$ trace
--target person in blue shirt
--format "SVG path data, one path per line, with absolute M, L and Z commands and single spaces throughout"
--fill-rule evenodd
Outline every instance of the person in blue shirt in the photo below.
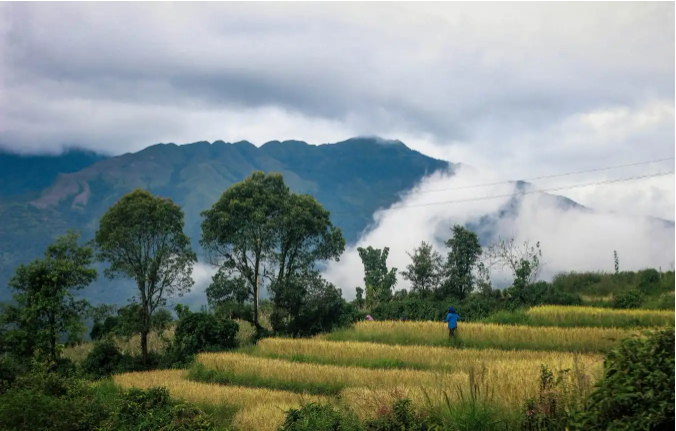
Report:
M 449 335 L 449 339 L 454 338 L 455 336 L 455 332 L 457 328 L 457 321 L 459 317 L 459 316 L 455 311 L 454 307 L 450 306 L 452 307 L 449 307 L 448 313 L 445 319 L 444 318 L 444 322 L 448 322 Z

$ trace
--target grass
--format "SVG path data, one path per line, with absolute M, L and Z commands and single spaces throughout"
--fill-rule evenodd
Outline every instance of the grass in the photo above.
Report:
M 667 311 L 640 309 L 626 310 L 581 306 L 537 306 L 524 311 L 509 312 L 505 311 L 499 312 L 484 320 L 488 323 L 495 323 L 515 325 L 542 326 L 575 327 L 636 328 L 662 326 L 673 326 L 676 316 L 674 311 Z
M 213 406 L 209 409 L 213 414 L 229 415 L 236 411 L 232 419 L 232 424 L 238 431 L 274 430 L 283 422 L 286 410 L 309 402 L 326 403 L 330 400 L 325 397 L 302 395 L 290 392 L 258 388 L 248 388 L 236 386 L 228 386 L 200 383 L 187 380 L 187 370 L 163 370 L 145 372 L 129 373 L 113 376 L 114 383 L 123 388 L 137 387 L 144 389 L 152 387 L 162 386 L 168 389 L 172 397 L 200 405 L 206 405 Z M 220 418 L 221 423 L 227 422 L 227 419 Z
M 435 322 L 366 321 L 357 323 L 351 328 L 320 336 L 319 338 L 332 341 L 352 341 L 404 345 L 452 346 L 467 348 L 490 348 L 510 350 L 514 349 L 560 351 L 595 352 L 606 352 L 613 348 L 619 340 L 640 333 L 636 331 L 614 328 L 570 328 L 503 325 L 488 323 L 460 323 L 454 340 L 449 341 L 447 330 L 443 323 Z
M 250 355 L 287 360 L 293 362 L 326 364 L 331 365 L 354 366 L 370 368 L 433 370 L 451 372 L 467 372 L 481 363 L 504 366 L 508 364 L 524 363 L 531 362 L 536 368 L 541 364 L 556 367 L 568 368 L 572 366 L 576 356 L 572 353 L 544 351 L 484 349 L 450 349 L 446 347 L 420 346 L 402 346 L 363 342 L 338 342 L 314 339 L 267 338 L 259 341 L 255 349 L 251 351 Z M 603 355 L 577 355 L 578 360 L 590 367 L 602 365 Z

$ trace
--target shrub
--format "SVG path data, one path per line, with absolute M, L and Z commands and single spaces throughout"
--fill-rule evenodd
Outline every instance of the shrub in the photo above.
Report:
M 0 429 L 7 430 L 24 430 L 87 431 L 95 429 L 104 421 L 107 415 L 106 407 L 96 397 L 91 387 L 84 382 L 71 377 L 65 377 L 59 373 L 49 372 L 47 365 L 39 365 L 28 373 L 16 378 L 11 387 L 0 396 Z
M 357 418 L 352 412 L 345 410 L 340 410 L 330 405 L 323 405 L 315 403 L 311 403 L 305 405 L 298 409 L 291 409 L 286 412 L 286 418 L 284 422 L 278 429 L 278 431 L 360 431 L 364 429 Z
M 411 400 L 404 398 L 396 401 L 391 408 L 385 408 L 380 412 L 380 416 L 376 419 L 366 422 L 366 429 L 369 431 L 393 431 L 397 430 L 416 431 L 426 431 L 434 428 L 431 426 L 429 418 L 425 413 L 415 411 L 412 406 Z
M 175 402 L 170 399 L 168 390 L 164 388 L 151 388 L 147 390 L 133 388 L 126 391 L 121 398 L 119 408 L 102 427 L 102 431 L 153 431 L 157 430 L 170 431 L 206 431 L 214 429 L 213 425 L 203 412 L 198 409 L 182 403 Z
M 117 372 L 121 372 L 128 360 L 127 356 L 122 354 L 116 345 L 113 340 L 103 340 L 105 341 L 96 342 L 91 350 L 81 364 L 81 370 L 87 376 L 93 378 L 101 378 L 109 376 Z
M 632 338 L 623 340 L 620 346 L 608 355 L 604 364 L 604 376 L 597 384 L 597 389 L 591 394 L 587 408 L 578 418 L 578 424 L 581 429 L 624 429 L 661 430 L 674 429 L 674 402 L 675 371 L 674 350 L 674 329 L 665 329 L 648 334 L 648 338 Z
M 622 293 L 616 295 L 613 300 L 613 308 L 630 309 L 639 308 L 643 302 L 645 297 L 643 293 L 636 289 L 632 289 Z
M 227 319 L 220 319 L 211 313 L 203 312 L 192 313 L 186 307 L 182 307 L 178 323 L 175 330 L 174 344 L 168 353 L 174 356 L 177 361 L 184 361 L 189 357 L 200 352 L 225 350 L 237 347 L 237 333 L 239 330 L 239 325 L 234 321 Z

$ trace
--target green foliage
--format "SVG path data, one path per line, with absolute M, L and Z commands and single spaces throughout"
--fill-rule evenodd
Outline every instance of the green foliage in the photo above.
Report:
M 432 429 L 429 419 L 424 412 L 416 412 L 412 406 L 411 400 L 406 398 L 395 401 L 391 408 L 386 407 L 380 412 L 380 416 L 376 419 L 367 421 L 365 429 L 369 431 L 396 431 L 400 430 L 411 431 L 426 431 Z
M 387 269 L 387 258 L 389 254 L 389 248 L 377 249 L 370 246 L 366 248 L 358 247 L 357 250 L 362 261 L 364 268 L 365 278 L 364 276 L 366 298 L 365 302 L 368 307 L 375 306 L 381 303 L 389 301 L 392 295 L 392 290 L 395 286 L 397 282 L 396 278 L 397 268 Z
M 622 341 L 619 347 L 608 354 L 604 364 L 604 377 L 598 382 L 596 391 L 590 395 L 588 407 L 576 420 L 580 429 L 601 430 L 633 430 L 637 429 L 656 430 L 674 430 L 674 403 L 675 370 L 674 351 L 674 329 L 664 329 L 648 334 L 647 338 L 631 338 Z
M 190 312 L 186 306 L 179 310 L 179 319 L 175 329 L 174 341 L 170 350 L 174 351 L 182 358 L 187 358 L 200 352 L 211 351 L 218 351 L 230 349 L 237 347 L 237 341 L 236 337 L 239 330 L 239 325 L 234 321 L 227 319 L 218 318 L 214 314 L 206 312 Z
M 482 249 L 477 234 L 459 225 L 454 225 L 451 229 L 453 236 L 444 243 L 450 250 L 447 255 L 446 265 L 445 269 L 446 275 L 442 288 L 442 295 L 447 296 L 452 295 L 459 299 L 463 299 L 474 290 L 475 284 L 475 271 L 478 264 L 478 260 L 482 253 Z
M 242 305 L 248 301 L 253 302 L 253 323 L 259 330 L 258 315 L 259 290 L 264 282 L 268 282 L 271 290 L 282 291 L 287 284 L 292 284 L 299 275 L 312 270 L 316 261 L 337 259 L 344 249 L 345 241 L 340 230 L 331 223 L 329 213 L 310 195 L 293 194 L 285 184 L 281 174 L 266 174 L 262 172 L 254 172 L 245 180 L 230 187 L 209 210 L 203 212 L 201 244 L 214 264 L 220 267 L 209 292 L 211 301 L 226 301 Z
M 304 404 L 300 409 L 291 409 L 286 412 L 286 417 L 284 422 L 278 429 L 278 431 L 360 431 L 364 429 L 355 415 L 349 411 L 339 409 L 330 405 L 323 405 L 315 403 Z
M 411 281 L 411 290 L 414 292 L 420 292 L 422 296 L 426 296 L 437 289 L 442 278 L 443 260 L 440 254 L 433 249 L 432 245 L 423 241 L 419 247 L 415 248 L 413 254 L 407 253 L 412 261 L 401 274 L 404 279 Z
M 87 383 L 71 377 L 65 377 L 59 373 L 49 372 L 46 365 L 35 363 L 31 372 L 17 376 L 10 388 L 0 395 L 0 429 L 6 430 L 29 431 L 53 430 L 58 431 L 87 431 L 95 429 L 104 421 L 107 415 L 107 408 L 95 395 L 94 391 Z
M 201 410 L 186 404 L 176 402 L 170 399 L 168 391 L 164 388 L 151 388 L 147 390 L 132 388 L 124 393 L 115 412 L 103 426 L 103 430 L 136 431 L 153 431 L 157 430 L 176 431 L 209 431 L 215 428 L 209 419 Z
M 91 339 L 95 341 L 108 336 L 118 336 L 128 339 L 135 335 L 143 333 L 143 310 L 140 304 L 136 303 L 132 303 L 117 310 L 117 316 L 108 316 L 102 321 L 95 321 L 90 334 Z M 164 308 L 160 308 L 150 317 L 150 330 L 161 333 L 168 329 L 173 319 L 170 311 Z
M 4 341 L 14 353 L 28 357 L 32 356 L 34 351 L 38 350 L 45 354 L 53 361 L 58 357 L 58 343 L 65 336 L 68 341 L 80 340 L 84 332 L 82 318 L 88 306 L 86 301 L 76 299 L 75 292 L 89 285 L 97 276 L 97 270 L 88 267 L 92 264 L 93 252 L 91 248 L 78 245 L 79 234 L 70 230 L 67 235 L 58 238 L 56 242 L 48 247 L 44 259 L 38 259 L 27 265 L 17 267 L 15 276 L 10 280 L 9 285 L 14 291 L 13 297 L 16 304 L 4 308 L 0 322 L 0 327 L 8 327 L 3 335 Z
M 357 310 L 343 299 L 341 291 L 332 284 L 322 279 L 318 273 L 313 272 L 302 277 L 297 277 L 288 281 L 282 285 L 273 284 L 271 288 L 273 295 L 274 309 L 271 318 L 271 323 L 274 331 L 279 334 L 295 336 L 312 336 L 324 332 L 329 332 L 336 328 L 349 325 L 357 320 Z
M 645 298 L 645 296 L 640 290 L 636 289 L 632 289 L 616 295 L 615 295 L 613 299 L 613 307 L 621 309 L 633 309 L 640 308 Z
M 87 377 L 96 379 L 110 376 L 116 373 L 127 371 L 127 367 L 129 362 L 128 355 L 122 354 L 113 341 L 109 339 L 104 340 L 96 343 L 80 365 L 80 369 Z
M 507 293 L 514 307 L 543 305 L 581 305 L 582 301 L 581 297 L 575 293 L 565 292 L 558 289 L 553 285 L 547 282 L 541 281 L 528 285 L 522 285 L 523 281 L 517 283 L 517 279 L 514 286 L 507 289 Z M 524 266 L 528 266 L 527 261 Z
M 140 329 L 142 353 L 144 360 L 148 359 L 147 336 L 151 329 L 151 317 L 158 308 L 166 304 L 167 297 L 188 292 L 193 284 L 191 276 L 193 265 L 197 260 L 196 254 L 192 251 L 189 237 L 183 233 L 184 215 L 180 207 L 168 199 L 157 197 L 146 191 L 137 189 L 123 197 L 106 212 L 101 219 L 94 241 L 97 247 L 99 260 L 108 262 L 111 266 L 104 271 L 110 279 L 121 276 L 133 279 L 137 282 L 141 319 Z

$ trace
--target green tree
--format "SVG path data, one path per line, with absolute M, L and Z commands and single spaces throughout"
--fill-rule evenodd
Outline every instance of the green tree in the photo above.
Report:
M 148 354 L 148 335 L 151 329 L 151 319 L 155 311 L 166 303 L 167 298 L 176 294 L 180 296 L 189 291 L 194 283 L 191 276 L 193 266 L 197 259 L 196 255 L 191 249 L 189 237 L 183 232 L 184 224 L 184 215 L 180 207 L 168 199 L 154 196 L 147 191 L 137 189 L 123 197 L 104 214 L 94 240 L 97 247 L 99 260 L 110 262 L 110 266 L 104 272 L 108 278 L 125 277 L 136 280 L 139 295 L 138 302 L 141 307 L 141 344 L 143 359 L 147 363 Z
M 209 291 L 211 299 L 219 298 L 242 304 L 247 301 L 253 302 L 253 323 L 259 330 L 258 313 L 259 290 L 266 283 L 273 297 L 287 295 L 282 293 L 287 284 L 293 284 L 300 280 L 299 275 L 313 270 L 316 261 L 338 259 L 346 244 L 340 229 L 332 225 L 329 213 L 310 195 L 293 194 L 285 184 L 281 174 L 266 175 L 262 172 L 255 172 L 249 177 L 227 189 L 211 209 L 203 212 L 202 235 L 201 243 L 209 255 L 210 261 L 220 268 Z
M 400 272 L 403 278 L 410 281 L 412 291 L 420 293 L 422 297 L 425 297 L 431 292 L 436 290 L 441 280 L 443 262 L 442 255 L 433 249 L 432 245 L 423 241 L 418 248 L 415 248 L 413 254 L 407 253 L 413 262 L 407 266 L 406 271 Z
M 369 246 L 366 248 L 359 247 L 357 250 L 362 261 L 364 268 L 365 278 L 364 276 L 366 299 L 366 304 L 369 308 L 375 306 L 382 302 L 389 301 L 392 295 L 392 290 L 395 286 L 397 282 L 396 278 L 397 268 L 392 268 L 388 270 L 386 261 L 389 254 L 389 248 L 377 249 Z
M 202 236 L 200 243 L 205 250 L 210 262 L 219 268 L 221 283 L 231 278 L 241 278 L 246 284 L 249 298 L 253 303 L 253 323 L 257 329 L 261 329 L 258 319 L 259 291 L 265 262 L 272 257 L 276 237 L 275 232 L 280 214 L 283 210 L 283 201 L 290 193 L 280 174 L 271 174 L 266 176 L 264 172 L 254 172 L 251 176 L 227 189 L 210 209 L 202 212 Z
M 451 295 L 455 296 L 459 299 L 463 299 L 474 289 L 475 273 L 480 258 L 482 254 L 482 249 L 477 234 L 460 225 L 455 225 L 451 228 L 452 232 L 452 237 L 445 242 L 446 247 L 450 248 L 445 266 L 446 278 L 443 284 L 442 293 L 445 295 Z
M 7 306 L 3 315 L 4 324 L 8 329 L 5 335 L 15 353 L 30 356 L 36 350 L 43 352 L 54 362 L 58 357 L 57 343 L 66 335 L 69 341 L 80 339 L 84 333 L 83 317 L 89 304 L 84 300 L 76 300 L 75 292 L 87 286 L 97 278 L 97 271 L 89 267 L 94 259 L 93 250 L 89 247 L 78 245 L 79 234 L 70 230 L 66 235 L 60 237 L 47 248 L 44 259 L 38 259 L 26 265 L 19 266 L 9 283 L 9 287 L 14 290 L 13 297 L 16 305 Z

